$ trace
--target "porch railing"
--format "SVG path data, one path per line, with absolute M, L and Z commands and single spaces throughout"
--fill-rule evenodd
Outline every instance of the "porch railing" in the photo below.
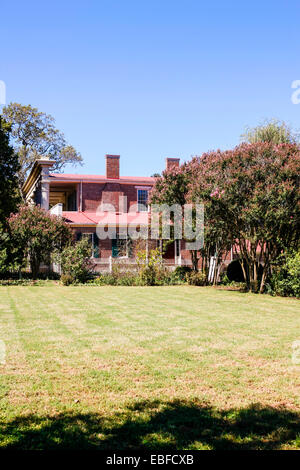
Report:
M 138 265 L 135 258 L 115 258 L 111 256 L 107 258 L 93 258 L 94 264 L 94 268 L 96 272 L 112 272 L 114 266 L 118 266 L 121 271 L 127 271 L 134 272 L 138 271 Z M 174 259 L 164 259 L 162 262 L 163 266 L 171 270 L 176 268 L 180 264 Z M 182 257 L 180 265 L 183 266 L 191 266 L 192 264 L 191 260 Z

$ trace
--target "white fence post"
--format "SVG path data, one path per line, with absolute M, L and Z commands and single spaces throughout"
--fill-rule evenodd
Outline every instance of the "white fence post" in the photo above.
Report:
M 213 282 L 214 276 L 216 265 L 216 257 L 214 256 L 213 255 L 210 259 L 209 271 L 208 280 L 211 284 Z

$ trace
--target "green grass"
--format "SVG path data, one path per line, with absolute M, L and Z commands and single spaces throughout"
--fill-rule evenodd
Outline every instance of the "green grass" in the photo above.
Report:
M 48 449 L 75 448 L 172 450 L 177 449 L 285 449 L 300 448 L 300 365 L 294 364 L 291 359 L 293 341 L 300 339 L 300 305 L 298 300 L 186 286 L 166 287 L 63 287 L 51 283 L 45 286 L 0 286 L 0 338 L 7 345 L 6 364 L 0 366 L 0 447 L 11 449 Z

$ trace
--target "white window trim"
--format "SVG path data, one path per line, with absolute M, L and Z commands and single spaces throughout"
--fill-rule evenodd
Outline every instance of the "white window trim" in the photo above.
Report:
M 174 242 L 174 256 L 175 264 L 177 265 L 181 265 L 181 240 L 179 239 L 175 239 Z M 177 245 L 178 243 L 179 255 L 177 256 Z
M 122 256 L 119 256 L 115 259 L 128 259 L 129 257 L 129 251 L 128 242 L 129 238 L 127 235 L 126 239 L 124 238 L 121 239 L 117 237 L 116 240 L 122 240 L 126 241 L 126 255 Z M 118 235 L 117 233 L 116 235 Z
M 150 205 L 151 204 L 147 203 L 147 211 L 140 211 L 139 209 L 138 192 L 140 190 L 147 191 L 148 193 L 148 199 L 149 197 L 149 189 L 150 191 L 151 187 L 146 187 L 136 186 L 136 197 L 138 212 L 149 212 L 150 210 Z

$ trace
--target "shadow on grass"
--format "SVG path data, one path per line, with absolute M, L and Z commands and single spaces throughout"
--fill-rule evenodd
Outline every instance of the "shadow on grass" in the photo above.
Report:
M 278 409 L 253 405 L 244 409 L 218 410 L 196 401 L 172 401 L 168 402 L 152 401 L 136 402 L 122 413 L 118 413 L 108 418 L 97 414 L 83 414 L 72 412 L 61 413 L 54 417 L 29 415 L 17 418 L 7 423 L 1 423 L 0 440 L 2 448 L 11 449 L 82 449 L 124 450 L 126 449 L 153 450 L 199 449 L 203 448 L 217 450 L 279 449 L 283 446 L 300 447 L 300 414 L 284 409 Z

